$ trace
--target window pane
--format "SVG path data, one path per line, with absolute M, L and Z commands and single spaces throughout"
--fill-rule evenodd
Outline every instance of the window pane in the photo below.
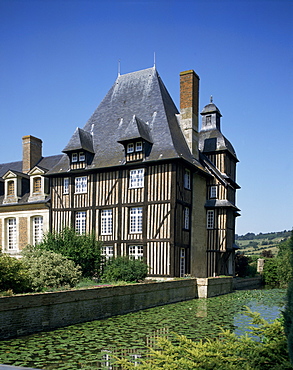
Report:
M 86 193 L 87 191 L 87 177 L 85 176 L 81 177 L 76 177 L 75 180 L 75 193 Z
M 190 208 L 186 207 L 184 209 L 184 229 L 189 230 L 190 221 L 189 220 L 189 209 Z
M 141 233 L 142 231 L 142 208 L 140 207 L 130 208 L 130 233 Z
M 134 144 L 133 143 L 129 143 L 127 146 L 127 153 L 133 153 L 134 151 Z
M 16 223 L 16 219 L 14 218 L 10 218 L 12 219 L 8 219 L 7 224 L 8 247 L 9 250 L 16 250 L 17 248 L 17 236 Z
M 186 169 L 184 175 L 184 187 L 187 189 L 191 189 L 191 182 L 190 171 Z
M 37 216 L 39 217 L 34 217 L 33 222 L 33 244 L 36 245 L 40 243 L 42 241 L 43 237 L 43 217 L 41 216 Z
M 85 153 L 84 152 L 80 152 L 79 155 L 79 161 L 85 161 Z
M 142 151 L 142 142 L 137 142 L 136 145 L 136 150 L 137 152 Z
M 129 246 L 129 257 L 130 259 L 143 260 L 143 246 Z
M 41 178 L 39 177 L 35 178 L 34 177 L 33 184 L 33 193 L 37 193 L 41 192 Z
M 10 181 L 8 182 L 7 191 L 7 195 L 10 196 L 14 196 L 14 181 Z
M 114 250 L 113 246 L 103 246 L 101 252 L 102 255 L 106 257 L 106 259 L 112 258 L 114 255 Z
M 217 198 L 217 186 L 211 186 L 210 189 L 210 198 Z
M 72 156 L 72 162 L 77 162 L 78 158 L 77 153 L 73 153 Z
M 106 210 L 102 210 L 101 213 L 101 235 L 111 235 L 112 233 L 112 209 L 108 209 Z
M 136 169 L 130 171 L 130 182 L 129 187 L 132 188 L 142 188 L 144 185 L 144 169 Z
M 214 227 L 214 211 L 212 210 L 208 210 L 207 213 L 207 228 L 209 229 L 213 229 Z
M 63 190 L 64 194 L 68 194 L 69 192 L 69 178 L 64 178 L 63 181 Z
M 82 211 L 80 212 L 76 212 L 75 227 L 76 232 L 79 234 L 85 234 L 86 230 L 86 212 Z

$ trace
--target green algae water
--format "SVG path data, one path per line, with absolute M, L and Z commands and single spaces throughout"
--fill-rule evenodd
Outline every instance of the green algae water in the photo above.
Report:
M 8 365 L 31 367 L 47 370 L 74 369 L 103 370 L 118 369 L 116 365 L 111 364 L 111 358 L 126 356 L 137 362 L 146 349 L 152 346 L 158 337 L 167 336 L 173 333 L 184 335 L 193 340 L 217 337 L 222 328 L 229 329 L 238 335 L 245 334 L 249 320 L 245 314 L 246 306 L 253 311 L 257 311 L 267 320 L 271 321 L 279 317 L 284 306 L 286 290 L 279 289 L 267 290 L 238 291 L 227 295 L 206 299 L 199 299 L 167 305 L 106 319 L 76 325 L 56 330 L 5 341 L 0 341 L 0 363 Z

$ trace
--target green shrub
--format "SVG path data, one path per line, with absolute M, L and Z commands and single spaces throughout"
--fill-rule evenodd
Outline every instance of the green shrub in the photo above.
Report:
M 91 277 L 96 276 L 100 273 L 101 253 L 101 242 L 97 241 L 94 234 L 88 234 L 80 235 L 76 233 L 74 229 L 70 228 L 65 228 L 60 232 L 50 232 L 45 235 L 43 241 L 39 244 L 39 248 L 59 253 L 75 262 L 75 263 L 81 267 L 83 276 L 86 277 Z
M 16 293 L 22 293 L 28 291 L 30 286 L 30 280 L 28 270 L 24 265 L 22 261 L 8 255 L 8 254 L 0 252 L 0 291 L 6 291 L 10 290 Z
M 79 281 L 81 277 L 81 271 L 80 267 L 75 265 L 75 263 L 60 254 L 50 251 L 42 250 L 38 248 L 27 246 L 22 253 L 23 254 L 22 261 L 25 266 L 29 269 L 29 274 L 31 282 L 31 286 L 34 291 L 41 291 L 47 289 L 53 289 L 63 287 L 74 287 Z
M 196 342 L 186 338 L 185 336 L 174 335 L 170 338 L 158 338 L 157 349 L 151 349 L 146 359 L 141 361 L 139 365 L 131 363 L 125 359 L 118 361 L 124 369 L 147 370 L 155 369 L 156 370 L 164 369 L 181 370 L 191 370 L 196 369 L 205 370 L 209 369 L 226 370 L 265 370 L 267 369 L 278 370 L 292 369 L 289 362 L 288 353 L 286 346 L 286 339 L 281 321 L 276 319 L 273 323 L 269 323 L 262 319 L 259 314 L 250 312 L 247 314 L 253 318 L 252 323 L 254 326 L 249 328 L 255 337 L 243 336 L 238 337 L 229 331 L 223 331 L 220 337 L 216 339 Z
M 148 271 L 148 266 L 140 260 L 132 260 L 127 257 L 118 257 L 110 260 L 105 265 L 102 277 L 102 281 L 107 282 L 120 281 L 133 282 L 137 282 L 145 279 L 147 275 Z

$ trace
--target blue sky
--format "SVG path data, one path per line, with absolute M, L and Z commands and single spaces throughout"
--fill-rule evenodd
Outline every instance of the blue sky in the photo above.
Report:
M 21 137 L 30 134 L 43 139 L 43 155 L 59 154 L 66 145 L 77 126 L 82 128 L 116 79 L 119 59 L 122 74 L 153 66 L 156 53 L 156 67 L 175 103 L 179 108 L 179 72 L 193 68 L 200 77 L 200 108 L 209 103 L 211 94 L 222 115 L 222 132 L 232 143 L 239 159 L 237 180 L 241 187 L 236 200 L 243 216 L 237 219 L 236 233 L 280 231 L 293 228 L 293 94 L 292 89 L 293 45 L 293 2 L 289 0 L 171 0 L 137 1 L 62 0 L 0 0 L 0 116 L 1 134 L 0 163 L 22 160 Z

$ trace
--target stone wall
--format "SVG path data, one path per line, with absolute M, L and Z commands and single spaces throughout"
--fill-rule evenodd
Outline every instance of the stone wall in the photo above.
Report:
M 197 279 L 198 291 L 198 297 L 201 298 L 207 298 L 220 295 L 231 293 L 233 289 L 233 277 L 216 277 L 214 278 L 199 278 Z
M 0 297 L 0 339 L 10 338 L 58 328 L 79 323 L 105 318 L 117 315 L 166 304 L 197 298 L 197 286 L 195 278 L 191 278 L 164 282 L 154 282 L 143 284 L 137 284 L 122 286 L 101 287 L 72 291 L 48 293 L 41 293 L 8 297 Z

